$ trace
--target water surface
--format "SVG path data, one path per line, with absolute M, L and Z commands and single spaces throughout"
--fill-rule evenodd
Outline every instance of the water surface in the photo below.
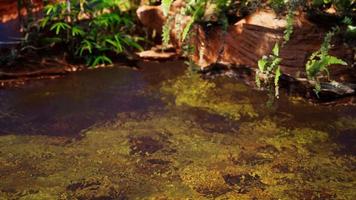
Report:
M 221 77 L 210 79 L 191 72 L 181 61 L 160 63 L 139 63 L 139 70 L 123 67 L 108 68 L 75 73 L 61 79 L 36 81 L 20 87 L 0 90 L 0 199 L 351 199 L 356 199 L 356 161 L 355 156 L 356 108 L 343 106 L 330 107 L 311 105 L 295 97 L 282 96 L 273 107 L 266 107 L 267 96 L 265 92 L 253 90 L 235 78 Z

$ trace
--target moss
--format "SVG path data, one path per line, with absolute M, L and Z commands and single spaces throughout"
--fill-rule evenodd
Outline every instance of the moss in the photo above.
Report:
M 202 79 L 198 74 L 191 73 L 187 73 L 173 81 L 167 83 L 163 86 L 162 91 L 173 95 L 175 99 L 175 104 L 179 106 L 184 105 L 205 109 L 211 112 L 215 113 L 237 120 L 241 119 L 241 117 L 246 117 L 250 118 L 257 117 L 258 115 L 249 100 L 246 98 L 237 99 L 232 96 L 236 91 L 240 91 L 240 89 L 229 86 L 231 85 L 224 86 L 226 90 L 221 90 L 217 88 L 216 84 L 207 80 Z
M 224 179 L 220 173 L 219 171 L 212 169 L 208 169 L 204 167 L 194 166 L 187 166 L 187 167 L 183 169 L 180 175 L 184 183 L 199 193 L 203 194 L 204 196 L 213 197 L 219 196 L 229 191 L 230 190 Z
M 354 199 L 355 195 L 354 189 L 356 175 L 354 171 L 355 157 L 334 154 L 334 149 L 338 147 L 328 133 L 308 128 L 299 128 L 291 129 L 279 126 L 270 118 L 240 123 L 234 132 L 227 129 L 218 130 L 203 128 L 196 114 L 184 107 L 168 107 L 168 110 L 160 110 L 143 115 L 136 113 L 122 113 L 111 123 L 94 127 L 88 130 L 78 139 L 44 136 L 22 136 L 16 135 L 0 136 L 0 195 L 8 199 L 30 198 L 35 199 L 47 198 L 60 199 L 87 198 L 104 196 L 108 198 L 122 196 L 131 199 L 206 199 L 210 198 L 223 199 L 304 199 L 303 192 L 310 194 L 304 197 L 330 196 L 339 199 Z M 229 123 L 238 123 L 232 119 Z
M 307 128 L 298 128 L 300 129 L 295 129 L 290 131 L 288 130 L 283 130 L 278 134 L 273 137 L 265 139 L 267 143 L 272 145 L 274 146 L 279 150 L 283 150 L 283 148 L 294 149 L 303 153 L 308 154 L 308 150 L 304 149 L 309 145 L 309 146 L 315 143 L 322 143 L 328 140 L 328 134 L 324 132 L 319 131 Z

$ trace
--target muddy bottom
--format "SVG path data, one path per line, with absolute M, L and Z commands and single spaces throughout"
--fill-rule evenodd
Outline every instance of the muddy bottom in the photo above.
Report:
M 295 97 L 282 96 L 273 107 L 266 106 L 267 98 L 265 93 L 253 90 L 236 79 L 224 77 L 218 77 L 211 80 L 202 78 L 188 69 L 181 61 L 161 63 L 140 63 L 140 71 L 122 67 L 75 73 L 64 78 L 51 81 L 36 81 L 20 87 L 0 90 L 0 199 L 70 199 L 91 200 L 106 199 L 287 199 L 306 200 L 345 199 L 356 200 L 356 161 L 355 152 L 356 108 L 349 106 L 330 107 L 310 105 Z

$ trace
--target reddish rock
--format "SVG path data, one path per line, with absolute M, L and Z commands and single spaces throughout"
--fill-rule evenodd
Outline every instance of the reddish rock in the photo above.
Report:
M 255 13 L 237 22 L 236 24 L 228 26 L 227 31 L 223 31 L 220 26 L 214 26 L 206 27 L 202 25 L 194 25 L 192 32 L 196 32 L 190 40 L 190 44 L 195 47 L 195 52 L 190 56 L 201 68 L 205 68 L 216 63 L 224 64 L 230 66 L 235 66 L 244 65 L 253 68 L 257 68 L 257 61 L 264 55 L 270 54 L 272 49 L 276 42 L 283 43 L 283 32 L 287 25 L 285 17 L 276 16 L 273 11 L 265 10 L 260 10 Z M 294 31 L 289 41 L 280 49 L 280 55 L 282 59 L 281 68 L 283 74 L 296 78 L 306 78 L 305 67 L 307 60 L 312 53 L 319 49 L 327 30 L 317 26 L 309 21 L 302 12 L 294 18 Z M 351 80 L 356 80 L 356 77 L 352 77 L 355 73 L 350 71 L 355 69 L 350 67 L 354 62 L 354 51 L 351 47 L 347 47 L 340 42 L 335 38 L 329 54 L 339 57 L 347 62 L 350 66 L 331 66 L 331 79 L 343 82 Z M 189 18 L 176 14 L 171 24 L 171 37 L 172 43 L 179 49 L 182 43 L 178 40 L 179 36 L 175 33 L 181 32 Z M 171 12 L 178 13 L 181 6 L 179 2 L 172 6 Z M 156 7 L 154 12 L 158 12 L 156 9 L 161 9 Z M 151 18 L 152 22 L 156 20 Z
M 19 17 L 19 13 L 23 16 L 27 15 L 28 10 L 23 6 L 24 7 L 19 8 L 18 5 L 18 0 L 1 0 L 0 3 L 0 22 L 3 23 L 7 22 L 11 20 L 17 19 Z M 23 1 L 26 3 L 30 5 L 31 5 L 32 9 L 31 11 L 34 12 L 38 12 L 43 6 L 43 1 L 41 0 L 31 0 L 33 1 L 28 0 L 27 1 Z
M 151 6 L 143 5 L 145 6 L 141 6 L 137 9 L 136 13 L 141 23 L 146 27 L 152 30 L 154 30 L 159 34 L 161 34 L 163 25 L 164 25 L 165 19 L 165 18 L 161 9 L 160 6 Z
M 230 25 L 226 32 L 217 27 L 210 29 L 205 29 L 201 26 L 195 26 L 196 36 L 192 39 L 193 46 L 196 46 L 196 51 L 192 58 L 197 63 L 203 68 L 215 63 L 221 63 L 229 65 L 246 65 L 257 69 L 257 61 L 264 55 L 268 55 L 277 41 L 280 45 L 283 41 L 283 32 L 286 26 L 286 19 L 280 19 L 271 12 L 267 11 L 260 11 L 240 21 L 234 25 Z M 297 78 L 301 77 L 306 78 L 305 65 L 310 55 L 315 51 L 319 49 L 326 33 L 326 31 L 310 23 L 302 14 L 295 18 L 294 31 L 290 41 L 283 46 L 280 51 L 282 72 L 287 75 Z M 349 74 L 345 71 L 351 71 L 350 67 L 353 62 L 353 50 L 340 43 L 334 42 L 334 47 L 330 50 L 330 54 L 338 57 L 348 62 L 350 66 L 332 66 L 331 75 L 334 80 L 340 80 L 340 74 Z M 203 54 L 198 52 L 203 50 Z

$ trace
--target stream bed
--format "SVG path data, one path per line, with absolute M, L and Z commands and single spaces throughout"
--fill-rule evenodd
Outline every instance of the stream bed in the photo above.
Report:
M 301 200 L 356 199 L 356 106 L 325 106 L 309 104 L 298 98 L 283 95 L 273 106 L 266 106 L 268 96 L 266 92 L 253 90 L 238 80 L 222 76 L 211 79 L 203 78 L 190 70 L 180 61 L 159 63 L 140 62 L 138 71 L 124 66 L 78 72 L 59 79 L 34 81 L 20 87 L 0 89 L 0 199 L 77 199 L 81 200 L 140 199 L 292 199 Z

